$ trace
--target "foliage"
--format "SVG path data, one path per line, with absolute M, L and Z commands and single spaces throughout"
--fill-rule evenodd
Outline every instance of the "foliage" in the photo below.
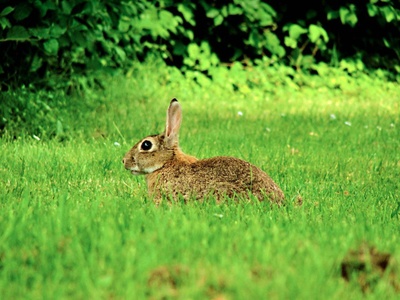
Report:
M 158 23 L 154 24 L 141 13 L 149 7 L 148 1 L 105 1 L 101 0 L 43 1 L 29 0 L 27 1 L 6 1 L 5 6 L 0 13 L 0 33 L 3 52 L 0 73 L 3 79 L 3 89 L 11 85 L 29 84 L 41 80 L 43 85 L 50 87 L 54 87 L 61 84 L 65 87 L 73 88 L 75 82 L 85 86 L 87 80 L 93 80 L 93 73 L 100 70 L 106 70 L 128 66 L 130 60 L 144 55 L 149 44 L 140 42 L 140 32 L 147 32 L 149 27 L 155 39 L 159 36 L 165 36 L 167 30 L 173 28 L 174 24 Z M 53 80 L 55 76 L 60 78 L 56 82 L 48 81 Z M 157 47 L 156 43 L 149 46 Z
M 180 67 L 191 78 L 199 78 L 201 73 L 211 77 L 209 69 L 221 63 L 230 64 L 236 60 L 250 65 L 257 59 L 270 58 L 272 63 L 278 61 L 298 69 L 311 70 L 314 63 L 325 62 L 337 66 L 344 60 L 362 61 L 364 70 L 371 67 L 389 69 L 400 74 L 399 31 L 400 11 L 394 0 L 372 0 L 363 4 L 353 0 L 310 1 L 301 5 L 273 0 L 269 1 L 255 0 L 251 1 L 229 0 L 220 1 L 202 0 L 196 2 L 184 0 L 172 1 L 134 1 L 76 0 L 68 1 L 4 0 L 0 9 L 0 44 L 2 51 L 0 69 L 1 89 L 34 83 L 50 87 L 96 84 L 93 75 L 98 71 L 121 69 L 126 71 L 134 60 L 142 61 L 146 57 L 155 54 L 162 57 L 169 64 Z

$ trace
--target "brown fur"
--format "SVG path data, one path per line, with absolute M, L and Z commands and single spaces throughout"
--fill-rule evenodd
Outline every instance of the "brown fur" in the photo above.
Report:
M 164 196 L 170 196 L 174 199 L 181 197 L 187 201 L 191 199 L 200 200 L 210 196 L 214 196 L 218 202 L 226 197 L 231 198 L 237 196 L 249 198 L 249 192 L 261 201 L 266 199 L 279 204 L 283 203 L 284 195 L 282 191 L 268 175 L 258 168 L 245 161 L 231 157 L 217 157 L 201 160 L 183 153 L 180 149 L 178 143 L 178 136 L 181 120 L 181 108 L 176 100 L 172 100 L 167 113 L 167 121 L 165 133 L 155 136 L 148 136 L 135 145 L 125 156 L 123 162 L 126 168 L 136 175 L 142 174 L 146 176 L 149 194 L 158 202 Z M 143 150 L 141 145 L 149 141 L 153 146 L 148 150 Z

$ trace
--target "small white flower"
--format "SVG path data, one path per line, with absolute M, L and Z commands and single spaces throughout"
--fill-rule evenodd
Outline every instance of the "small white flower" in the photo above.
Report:
M 35 140 L 40 141 L 40 138 L 38 136 L 34 135 L 32 135 L 34 139 L 37 139 Z
M 331 120 L 335 120 L 336 119 L 336 115 L 334 114 L 330 114 L 330 118 Z
M 238 113 L 238 116 L 243 116 L 243 112 L 242 111 L 238 111 L 237 115 Z
M 394 122 L 393 124 L 392 122 L 390 125 L 391 128 L 394 128 L 395 126 Z
M 114 142 L 114 146 L 119 147 L 121 146 L 118 142 Z
M 349 126 L 353 125 L 350 123 L 352 122 L 347 121 L 343 123 L 346 125 Z
M 271 129 L 267 127 L 266 126 L 266 130 L 267 132 L 271 132 Z

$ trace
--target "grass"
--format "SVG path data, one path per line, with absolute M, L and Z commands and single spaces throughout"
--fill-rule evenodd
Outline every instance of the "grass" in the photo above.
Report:
M 368 78 L 351 81 L 345 76 L 346 85 L 335 89 L 323 83 L 341 79 L 333 76 L 301 78 L 309 85 L 293 89 L 285 85 L 279 86 L 271 93 L 259 87 L 234 91 L 222 86 L 199 87 L 172 72 L 160 69 L 158 73 L 150 66 L 140 66 L 137 71 L 141 76 L 110 78 L 108 89 L 87 96 L 86 103 L 94 109 L 70 116 L 68 138 L 61 141 L 40 136 L 41 140 L 28 137 L 15 140 L 5 137 L 0 140 L 0 294 L 4 299 L 27 298 L 75 299 L 94 298 L 264 299 L 361 298 L 366 297 L 355 280 L 347 284 L 341 277 L 340 265 L 347 252 L 365 242 L 391 254 L 393 261 L 400 261 L 400 201 L 398 197 L 400 172 L 399 90 L 394 84 Z M 122 166 L 121 160 L 125 152 L 143 136 L 163 130 L 166 109 L 172 96 L 180 99 L 184 112 L 181 139 L 183 151 L 201 157 L 228 155 L 243 158 L 263 168 L 285 191 L 288 204 L 282 208 L 272 207 L 267 203 L 215 204 L 211 202 L 155 206 L 147 196 L 144 178 L 131 176 Z M 366 295 L 371 298 L 397 298 L 399 291 L 392 287 L 386 273 Z M 81 99 L 69 99 L 72 107 L 65 110 L 76 111 Z M 303 199 L 302 207 L 295 204 L 299 193 Z

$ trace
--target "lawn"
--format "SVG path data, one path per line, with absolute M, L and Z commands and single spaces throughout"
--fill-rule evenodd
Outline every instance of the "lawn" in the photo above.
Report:
M 400 90 L 397 84 L 377 78 L 362 77 L 353 79 L 345 75 L 296 76 L 289 81 L 277 81 L 267 88 L 263 88 L 272 78 L 258 70 L 242 71 L 249 81 L 230 84 L 227 80 L 200 86 L 175 73 L 145 65 L 137 68 L 133 75 L 108 78 L 106 90 L 93 90 L 82 97 L 68 98 L 61 117 L 68 131 L 62 139 L 43 136 L 31 132 L 20 138 L 7 135 L 0 139 L 0 293 L 2 299 L 122 299 L 165 298 L 194 299 L 316 299 L 399 298 L 400 289 L 400 271 L 396 267 L 400 261 L 400 201 L 399 197 L 400 169 Z M 172 97 L 178 98 L 183 108 L 183 121 L 180 139 L 183 151 L 201 158 L 224 155 L 245 159 L 266 171 L 285 192 L 287 204 L 283 207 L 272 206 L 268 203 L 249 202 L 216 204 L 212 201 L 206 202 L 155 206 L 147 195 L 144 178 L 132 176 L 121 164 L 122 156 L 143 136 L 162 132 L 165 122 L 165 112 Z M 341 264 L 350 250 L 366 244 L 390 255 L 389 267 L 382 274 L 367 263 L 365 273 L 352 273 L 349 283 L 341 277 Z

